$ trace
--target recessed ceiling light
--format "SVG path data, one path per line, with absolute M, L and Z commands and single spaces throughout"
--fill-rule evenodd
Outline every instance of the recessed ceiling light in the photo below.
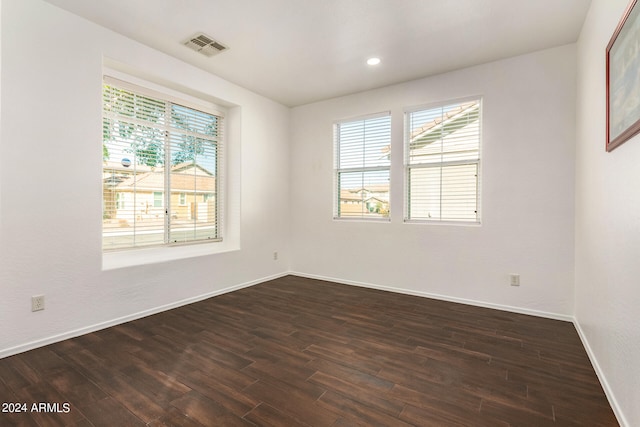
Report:
M 367 64 L 370 65 L 377 65 L 381 62 L 380 58 L 374 57 L 367 59 Z

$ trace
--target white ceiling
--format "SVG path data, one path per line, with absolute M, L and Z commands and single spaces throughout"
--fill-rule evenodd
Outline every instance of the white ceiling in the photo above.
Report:
M 591 0 L 46 0 L 51 3 L 288 106 L 294 106 L 397 83 L 577 41 Z M 180 43 L 200 30 L 229 47 L 227 51 L 208 59 Z M 372 56 L 379 56 L 383 62 L 374 68 L 364 62 Z

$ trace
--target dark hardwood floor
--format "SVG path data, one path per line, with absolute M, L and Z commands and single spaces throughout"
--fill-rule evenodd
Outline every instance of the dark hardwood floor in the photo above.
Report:
M 218 297 L 0 360 L 0 402 L 27 403 L 27 413 L 0 413 L 0 426 L 370 426 L 611 426 L 618 425 L 573 325 L 565 322 L 289 276 Z M 31 412 L 33 402 L 49 403 L 48 412 Z

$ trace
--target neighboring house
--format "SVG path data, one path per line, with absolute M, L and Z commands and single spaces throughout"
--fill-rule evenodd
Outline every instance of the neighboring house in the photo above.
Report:
M 160 167 L 152 168 L 147 166 L 127 167 L 115 162 L 106 162 L 103 171 L 103 219 L 106 225 L 112 224 L 117 227 L 127 226 L 134 222 L 163 222 L 165 213 L 164 180 L 164 168 Z M 171 167 L 170 182 L 171 193 L 170 204 L 171 219 L 175 222 L 215 222 L 216 177 L 210 172 L 197 164 L 189 163 L 182 163 Z
M 416 119 L 429 117 L 428 121 L 411 125 L 408 145 L 407 174 L 409 197 L 408 207 L 410 219 L 439 219 L 472 221 L 478 219 L 478 203 L 480 124 L 480 105 L 478 101 L 473 101 L 439 112 L 438 109 L 414 113 Z M 434 110 L 437 115 L 431 115 Z
M 345 189 L 341 190 L 340 199 L 340 215 L 344 217 L 353 216 L 360 216 L 364 214 L 368 216 L 373 216 L 388 217 L 389 213 L 389 185 L 373 185 L 366 188 L 354 189 Z

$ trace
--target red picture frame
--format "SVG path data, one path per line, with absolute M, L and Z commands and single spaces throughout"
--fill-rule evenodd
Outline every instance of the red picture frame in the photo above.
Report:
M 627 7 L 606 49 L 606 101 L 607 105 L 606 130 L 606 151 L 610 152 L 640 132 L 640 6 L 636 7 L 638 0 L 632 0 Z

